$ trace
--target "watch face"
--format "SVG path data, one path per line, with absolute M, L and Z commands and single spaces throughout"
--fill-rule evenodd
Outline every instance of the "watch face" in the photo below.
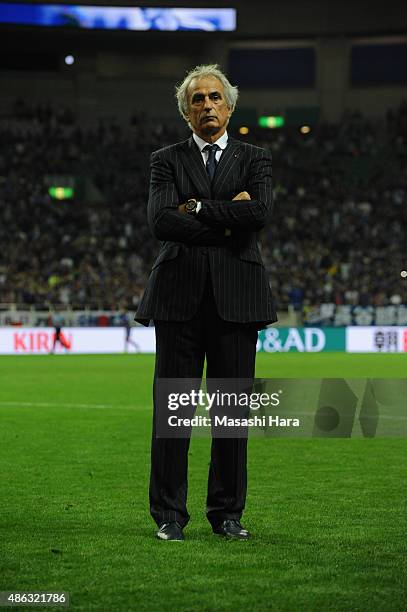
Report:
M 194 212 L 196 208 L 197 204 L 196 200 L 194 199 L 189 199 L 185 205 L 186 210 L 189 212 Z

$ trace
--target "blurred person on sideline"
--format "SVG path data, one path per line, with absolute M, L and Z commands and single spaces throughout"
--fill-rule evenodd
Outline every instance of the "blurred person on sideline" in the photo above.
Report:
M 61 345 L 60 346 L 68 350 L 72 347 L 69 342 L 64 335 L 62 331 L 62 328 L 65 322 L 64 318 L 60 312 L 55 311 L 51 315 L 51 321 L 54 328 L 53 343 L 52 350 L 51 348 L 50 354 L 54 353 L 57 342 Z
M 131 323 L 130 318 L 125 308 L 122 308 L 120 315 L 120 324 L 125 328 L 125 333 L 124 352 L 128 352 L 129 345 L 134 347 L 136 353 L 140 352 L 140 348 L 138 344 L 131 338 L 131 333 L 132 327 Z

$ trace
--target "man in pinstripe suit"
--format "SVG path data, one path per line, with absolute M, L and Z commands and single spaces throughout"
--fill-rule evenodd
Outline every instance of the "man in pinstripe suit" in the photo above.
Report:
M 236 104 L 238 92 L 216 65 L 203 65 L 192 70 L 177 89 L 178 108 L 194 133 L 188 140 L 154 152 L 151 158 L 151 184 L 147 211 L 149 224 L 154 236 L 162 243 L 135 319 L 145 325 L 154 320 L 156 336 L 155 386 L 158 378 L 201 378 L 206 357 L 208 378 L 254 378 L 257 335 L 258 330 L 277 320 L 267 276 L 258 247 L 256 234 L 267 222 L 272 208 L 272 170 L 270 153 L 227 136 L 227 124 Z M 155 434 L 157 405 L 155 401 L 151 457 L 150 511 L 159 528 L 157 535 L 161 540 L 184 540 L 183 530 L 189 519 L 186 503 L 189 439 L 158 438 Z M 207 517 L 215 534 L 247 540 L 249 533 L 240 523 L 246 499 L 247 438 L 231 439 L 213 438 L 207 491 Z

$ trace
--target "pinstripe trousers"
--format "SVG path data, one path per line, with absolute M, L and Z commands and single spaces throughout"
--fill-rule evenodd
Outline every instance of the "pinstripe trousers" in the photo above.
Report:
M 155 320 L 156 344 L 156 357 L 154 387 L 158 378 L 187 378 L 202 379 L 205 357 L 207 362 L 206 378 L 254 378 L 258 328 L 257 324 L 228 322 L 220 318 L 217 309 L 208 265 L 208 274 L 202 299 L 197 313 L 191 320 L 178 322 Z M 150 500 L 150 513 L 159 526 L 165 522 L 176 521 L 183 527 L 188 523 L 187 499 L 188 455 L 190 440 L 186 438 L 157 438 L 155 434 L 155 416 L 159 406 L 154 402 L 153 430 L 151 451 Z M 247 438 L 212 438 L 211 457 L 208 479 L 207 502 L 207 518 L 213 526 L 228 518 L 240 519 L 245 505 L 247 485 Z

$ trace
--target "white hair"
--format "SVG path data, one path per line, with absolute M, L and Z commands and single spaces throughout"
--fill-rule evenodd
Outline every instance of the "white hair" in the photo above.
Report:
M 200 65 L 189 71 L 180 85 L 176 87 L 176 97 L 180 114 L 185 119 L 188 112 L 188 89 L 191 82 L 194 78 L 210 76 L 218 79 L 223 85 L 226 102 L 229 109 L 233 112 L 237 102 L 239 92 L 237 86 L 232 86 L 228 79 L 220 69 L 218 64 L 208 64 L 206 65 Z

